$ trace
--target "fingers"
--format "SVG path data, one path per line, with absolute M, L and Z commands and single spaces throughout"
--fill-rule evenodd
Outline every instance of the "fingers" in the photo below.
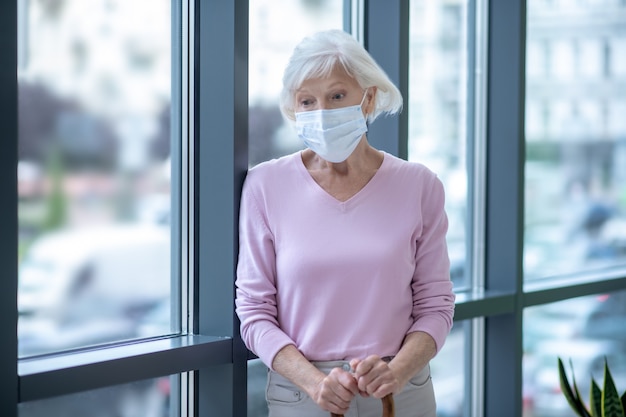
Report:
M 345 414 L 347 411 L 353 398 L 358 392 L 358 387 L 353 375 L 340 368 L 335 368 L 325 377 L 320 386 L 318 395 L 315 400 L 320 407 L 335 414 Z
M 358 392 L 358 386 L 356 380 L 352 374 L 340 368 L 335 368 L 329 373 L 328 377 L 337 381 L 339 384 L 338 392 L 339 391 L 343 393 L 349 392 L 349 396 L 348 400 L 351 400 Z
M 357 364 L 352 368 L 355 370 L 354 377 L 355 377 L 360 391 L 376 398 L 382 398 L 388 394 L 392 393 L 399 390 L 399 383 L 386 362 L 376 355 L 373 355 L 363 360 L 355 360 L 350 362 Z

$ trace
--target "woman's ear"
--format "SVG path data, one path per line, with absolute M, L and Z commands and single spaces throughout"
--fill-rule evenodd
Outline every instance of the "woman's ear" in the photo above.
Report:
M 366 97 L 365 110 L 366 114 L 369 115 L 373 113 L 375 109 L 375 105 L 376 99 L 377 88 L 376 86 L 372 86 L 367 89 Z

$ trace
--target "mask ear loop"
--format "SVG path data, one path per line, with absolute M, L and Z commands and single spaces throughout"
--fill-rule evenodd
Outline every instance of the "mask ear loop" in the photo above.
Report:
M 366 97 L 367 97 L 367 93 L 369 89 L 369 88 L 370 87 L 366 88 L 361 102 L 360 105 L 362 109 L 362 107 L 364 102 Z M 369 114 L 366 113 L 364 116 L 366 123 L 366 125 L 369 129 L 369 123 L 368 118 Z
M 362 106 L 364 102 L 366 97 L 367 97 L 367 93 L 369 89 L 369 87 L 365 89 L 364 94 L 362 100 L 360 104 Z

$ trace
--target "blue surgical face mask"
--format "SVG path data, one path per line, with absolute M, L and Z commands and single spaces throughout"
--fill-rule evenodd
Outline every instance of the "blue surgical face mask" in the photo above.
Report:
M 367 89 L 360 104 L 336 109 L 322 109 L 295 113 L 296 121 L 296 128 L 299 136 L 306 146 L 322 158 L 330 162 L 337 163 L 345 161 L 351 154 L 357 146 L 363 134 L 367 132 L 367 125 L 362 109 L 362 105 L 366 96 Z

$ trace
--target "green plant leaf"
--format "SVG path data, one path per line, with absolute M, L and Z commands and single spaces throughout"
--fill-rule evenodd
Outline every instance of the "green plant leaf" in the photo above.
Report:
M 595 417 L 602 417 L 602 392 L 599 386 L 592 377 L 591 383 L 590 396 L 590 407 L 591 415 Z
M 587 408 L 583 399 L 583 397 L 580 392 L 576 381 L 574 369 L 572 362 L 570 358 L 570 365 L 572 376 L 572 380 L 573 390 L 576 398 L 581 405 L 583 415 L 587 417 L 592 417 L 592 413 Z
M 604 385 L 602 399 L 602 417 L 624 417 L 624 408 L 621 401 L 608 366 L 606 359 L 605 358 L 604 375 Z
M 575 378 L 573 374 L 572 377 L 574 389 L 573 391 L 571 387 L 564 368 L 563 363 L 560 357 L 558 359 L 558 365 L 560 385 L 562 391 L 571 408 L 576 412 L 578 416 L 583 417 L 592 417 L 591 415 L 587 410 L 584 403 L 581 398 L 575 383 Z

